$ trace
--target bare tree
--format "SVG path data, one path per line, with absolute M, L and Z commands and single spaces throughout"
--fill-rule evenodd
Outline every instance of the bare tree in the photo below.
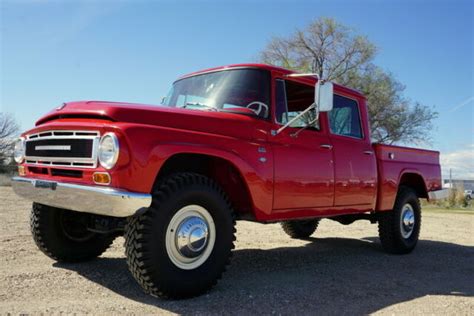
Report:
M 356 34 L 349 28 L 329 18 L 322 18 L 312 22 L 305 30 L 297 30 L 296 33 L 288 38 L 276 37 L 271 40 L 267 47 L 261 54 L 262 61 L 266 63 L 278 65 L 286 68 L 297 69 L 301 71 L 318 73 L 320 77 L 329 80 L 337 80 L 344 76 L 348 71 L 357 70 L 373 59 L 376 51 L 375 46 L 364 37 Z
M 430 108 L 416 102 L 414 104 L 403 96 L 404 86 L 394 78 L 392 74 L 384 71 L 372 63 L 376 52 L 376 47 L 364 36 L 357 35 L 354 31 L 330 18 L 320 18 L 311 23 L 304 30 L 298 30 L 292 35 L 288 37 L 274 37 L 262 52 L 260 58 L 262 62 L 300 71 L 317 73 L 322 79 L 334 81 L 361 91 L 367 98 L 373 141 L 384 143 L 428 143 L 433 121 L 438 114 Z
M 19 126 L 12 115 L 0 112 L 0 166 L 4 163 L 7 158 L 12 156 L 13 145 L 16 139 L 16 137 L 19 131 Z

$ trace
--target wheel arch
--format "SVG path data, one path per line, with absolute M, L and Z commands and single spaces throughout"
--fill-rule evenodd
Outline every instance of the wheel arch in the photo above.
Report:
M 230 200 L 235 212 L 238 217 L 254 217 L 254 204 L 250 190 L 246 180 L 240 168 L 232 161 L 217 155 L 199 152 L 183 151 L 185 152 L 174 152 L 166 158 L 158 171 L 153 184 L 153 189 L 163 179 L 172 174 L 180 172 L 191 172 L 200 174 L 210 178 L 217 182 L 228 196 Z
M 398 191 L 401 186 L 409 187 L 413 189 L 416 193 L 419 198 L 428 198 L 428 191 L 426 185 L 425 179 L 418 171 L 414 170 L 403 170 L 399 178 L 398 185 Z

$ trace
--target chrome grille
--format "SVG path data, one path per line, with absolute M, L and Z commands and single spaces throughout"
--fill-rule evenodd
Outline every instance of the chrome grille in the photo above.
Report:
M 55 131 L 46 131 L 28 135 L 26 141 L 26 164 L 49 166 L 57 166 L 89 168 L 95 168 L 97 163 L 97 149 L 100 137 L 99 132 L 91 131 L 68 131 L 59 130 Z

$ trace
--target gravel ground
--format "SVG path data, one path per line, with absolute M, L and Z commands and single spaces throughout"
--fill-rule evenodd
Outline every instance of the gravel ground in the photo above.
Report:
M 232 262 L 224 277 L 212 291 L 198 298 L 178 301 L 161 300 L 144 294 L 128 272 L 124 256 L 123 239 L 119 237 L 110 249 L 98 259 L 83 264 L 59 264 L 46 257 L 35 246 L 29 232 L 28 223 L 30 203 L 16 197 L 8 187 L 0 187 L 0 314 L 12 313 L 45 314 L 73 313 L 110 314 L 124 313 L 149 314 L 295 314 L 300 313 L 339 314 L 439 314 L 474 315 L 474 216 L 470 214 L 453 214 L 434 212 L 424 212 L 421 239 L 413 254 L 402 256 L 387 255 L 383 252 L 377 238 L 377 227 L 362 220 L 347 227 L 324 219 L 313 238 L 304 241 L 291 239 L 284 234 L 278 224 L 262 224 L 239 222 L 237 226 L 237 243 Z

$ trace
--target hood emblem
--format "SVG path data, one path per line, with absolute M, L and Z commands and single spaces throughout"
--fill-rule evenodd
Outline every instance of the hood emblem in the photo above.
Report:
M 61 110 L 67 105 L 66 103 L 63 103 L 55 109 L 58 111 Z

